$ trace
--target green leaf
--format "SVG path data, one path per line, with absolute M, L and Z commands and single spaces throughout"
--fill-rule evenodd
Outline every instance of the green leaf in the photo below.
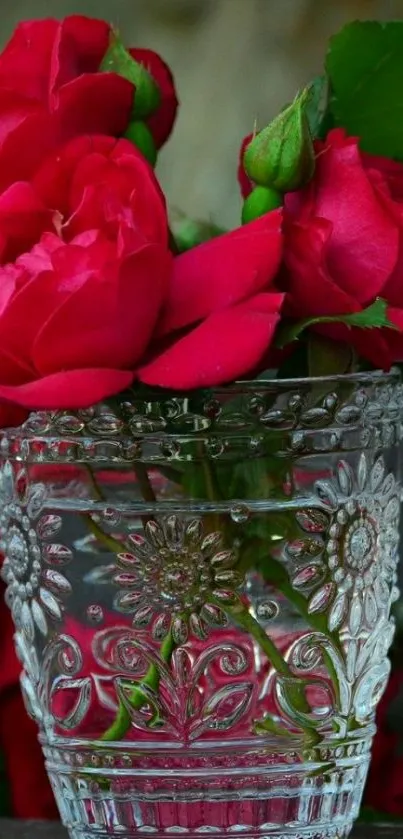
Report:
M 344 127 L 349 134 L 359 136 L 362 149 L 371 153 L 403 160 L 403 20 L 385 23 L 374 21 L 356 21 L 344 27 L 330 42 L 326 63 L 326 69 L 331 83 L 332 95 L 330 106 L 336 125 Z
M 261 719 L 256 720 L 253 724 L 253 729 L 256 734 L 260 735 L 269 733 L 279 737 L 291 739 L 296 736 L 292 732 L 279 722 L 277 722 L 271 715 L 267 715 Z
M 387 313 L 388 304 L 383 298 L 377 298 L 369 307 L 359 312 L 347 315 L 340 319 L 343 322 L 349 325 L 364 328 L 380 328 L 385 327 L 395 329 L 397 329 L 396 325 L 389 320 Z
M 327 115 L 329 100 L 329 85 L 327 77 L 324 75 L 315 77 L 309 86 L 309 95 L 305 107 L 305 112 L 308 122 L 311 134 L 314 139 L 322 136 L 322 126 Z
M 109 46 L 99 68 L 101 72 L 114 72 L 126 79 L 135 86 L 134 103 L 132 116 L 138 119 L 143 119 L 151 115 L 158 108 L 160 101 L 160 91 L 154 80 L 146 68 L 132 57 L 122 42 L 118 33 L 114 31 L 111 36 Z
M 283 324 L 277 332 L 276 347 L 281 348 L 298 339 L 304 331 L 312 326 L 325 323 L 341 323 L 350 327 L 367 328 L 387 328 L 398 329 L 389 319 L 387 313 L 388 303 L 381 298 L 377 298 L 370 306 L 358 312 L 345 315 L 340 315 L 317 317 L 305 319 L 287 324 Z

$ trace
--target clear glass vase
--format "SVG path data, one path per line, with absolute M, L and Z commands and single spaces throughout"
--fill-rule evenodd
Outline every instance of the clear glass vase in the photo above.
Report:
M 242 834 L 280 839 L 343 839 L 357 816 L 369 761 L 375 710 L 390 673 L 387 653 L 394 631 L 389 609 L 396 596 L 400 494 L 398 458 L 403 399 L 397 372 L 327 379 L 249 382 L 221 389 L 187 394 L 133 393 L 86 411 L 32 414 L 23 427 L 2 433 L 0 538 L 8 602 L 15 620 L 17 652 L 23 666 L 22 687 L 28 711 L 38 723 L 47 768 L 63 821 L 74 838 Z

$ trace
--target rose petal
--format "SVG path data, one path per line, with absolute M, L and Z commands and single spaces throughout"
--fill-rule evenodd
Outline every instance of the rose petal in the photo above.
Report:
M 213 239 L 190 250 L 175 259 L 173 277 L 168 298 L 160 327 L 160 335 L 182 328 L 204 318 L 209 314 L 228 307 L 267 288 L 277 271 L 282 254 L 281 211 L 274 211 L 242 227 Z
M 69 234 L 78 232 L 89 227 L 103 227 L 106 222 L 114 220 L 120 223 L 125 223 L 145 241 L 168 244 L 168 232 L 165 199 L 154 173 L 148 162 L 132 144 L 123 139 L 116 142 L 108 155 L 95 153 L 81 158 L 72 177 L 70 196 L 71 211 L 76 211 L 69 227 Z M 132 218 L 136 218 L 136 226 L 132 222 Z M 111 238 L 117 238 L 115 233 Z
M 284 296 L 280 294 L 260 294 L 231 308 L 211 314 L 206 320 L 139 371 L 138 378 L 143 382 L 150 385 L 181 390 L 212 386 L 232 381 L 247 374 L 256 367 L 270 345 L 279 317 L 278 313 Z
M 58 143 L 57 126 L 51 114 L 41 108 L 33 112 L 28 106 L 24 110 L 5 115 L 5 125 L 1 125 L 3 117 L 0 121 L 0 191 L 4 190 L 15 181 L 29 180 L 32 174 L 55 147 Z M 1 105 L 2 96 L 0 90 L 0 113 L 4 114 Z
M 16 291 L 20 272 L 14 265 L 0 266 L 0 318 L 7 307 L 13 295 Z
M 13 268 L 18 273 L 18 269 L 24 268 L 27 273 L 27 277 L 21 276 L 27 282 L 21 282 L 21 277 L 19 277 L 19 288 L 26 284 L 32 277 L 46 271 L 52 270 L 52 254 L 64 246 L 64 242 L 54 233 L 50 232 L 43 234 L 39 242 L 30 250 L 18 257 Z M 92 230 L 90 236 L 97 235 Z M 11 267 L 7 266 L 8 270 Z
M 49 317 L 54 314 L 65 299 L 71 295 L 75 288 L 79 287 L 86 279 L 85 275 L 77 273 L 72 276 L 69 282 L 56 282 L 52 271 L 45 271 L 24 284 L 11 299 L 0 319 L 0 346 L 17 359 L 21 365 L 31 368 L 32 347 L 39 330 Z
M 246 198 L 251 192 L 253 188 L 253 183 L 248 176 L 245 170 L 244 163 L 244 156 L 246 149 L 250 143 L 253 137 L 253 134 L 249 134 L 243 141 L 241 147 L 239 155 L 238 170 L 237 177 L 238 175 L 238 182 L 241 189 L 241 194 L 243 198 Z
M 80 160 L 88 155 L 95 154 L 106 156 L 110 154 L 117 142 L 115 138 L 100 135 L 92 136 L 86 134 L 72 140 L 61 148 L 49 155 L 32 178 L 32 184 L 36 193 L 46 205 L 66 215 L 71 212 L 70 195 L 70 188 L 73 174 Z
M 23 383 L 32 378 L 33 372 L 33 368 L 22 359 L 14 355 L 12 351 L 4 348 L 0 348 L 0 361 L 1 379 L 4 384 L 14 384 L 12 385 Z
M 362 163 L 365 169 L 369 174 L 375 171 L 381 174 L 388 185 L 392 198 L 397 201 L 403 201 L 403 167 L 402 163 L 397 162 L 389 158 L 381 157 L 368 154 L 360 151 Z
M 3 240 L 3 244 L 0 255 L 2 262 L 10 262 L 22 251 L 28 250 L 40 237 L 44 231 L 53 229 L 54 212 L 44 206 L 29 183 L 23 182 L 16 182 L 0 195 L 0 227 Z
M 403 224 L 402 226 L 401 244 L 400 246 L 398 260 L 395 269 L 385 284 L 381 294 L 382 298 L 386 300 L 394 307 L 403 307 Z
M 46 19 L 22 22 L 18 25 L 6 46 L 0 54 L 0 87 L 12 89 L 16 93 L 21 93 L 25 96 L 46 103 L 48 98 L 50 64 L 55 37 L 60 26 L 59 22 L 53 19 Z
M 333 229 L 331 223 L 322 219 L 315 218 L 306 224 L 290 222 L 285 225 L 285 287 L 288 293 L 286 299 L 285 310 L 288 316 L 298 318 L 346 314 L 361 310 L 358 302 L 334 281 L 327 266 L 327 257 Z
M 403 186 L 403 166 L 392 161 L 388 162 L 401 170 L 398 177 L 396 167 L 387 178 L 387 167 L 382 167 L 382 171 L 368 169 L 367 173 L 380 202 L 389 214 L 392 222 L 398 225 L 400 231 L 398 256 L 394 269 L 384 285 L 382 291 L 382 297 L 388 301 L 393 307 L 403 305 Z
M 165 198 L 153 171 L 144 157 L 128 140 L 85 135 L 74 139 L 49 157 L 33 178 L 33 187 L 44 203 L 61 213 L 67 220 L 72 217 L 64 229 L 70 238 L 83 230 L 104 225 L 112 209 L 135 230 L 144 241 L 152 241 L 167 244 L 168 236 Z
M 390 364 L 403 361 L 403 308 L 388 307 L 388 315 L 389 319 L 398 328 L 395 330 L 388 328 L 382 330 L 383 339 L 387 345 L 390 355 Z M 378 366 L 380 363 L 378 360 Z
M 32 410 L 75 409 L 88 407 L 129 387 L 133 380 L 133 373 L 129 371 L 105 369 L 86 369 L 62 371 L 25 384 L 14 386 L 0 385 L 0 399 Z
M 132 369 L 144 353 L 149 342 L 159 314 L 169 278 L 171 263 L 170 253 L 161 247 L 149 245 L 145 247 L 119 265 L 105 266 L 101 275 L 96 271 L 69 295 L 58 309 L 54 311 L 39 332 L 33 348 L 33 357 L 36 369 L 43 375 L 69 368 L 107 366 Z M 67 271 L 75 275 L 73 251 L 69 247 L 63 255 Z M 77 260 L 81 259 L 81 254 L 77 252 Z
M 57 109 L 53 116 L 57 121 L 59 141 L 65 142 L 78 134 L 104 134 L 117 137 L 124 133 L 129 121 L 133 100 L 133 87 L 130 82 L 117 74 L 101 73 L 96 73 L 79 76 L 60 89 L 58 98 Z
M 49 90 L 51 95 L 61 87 L 78 76 L 87 73 L 94 73 L 99 69 L 102 59 L 107 51 L 111 29 L 108 23 L 104 21 L 79 15 L 66 16 L 60 23 L 54 40 L 50 73 Z

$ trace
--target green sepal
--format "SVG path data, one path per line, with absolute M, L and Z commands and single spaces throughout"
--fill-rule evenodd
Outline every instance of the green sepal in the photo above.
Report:
M 129 123 L 129 125 L 124 135 L 124 137 L 132 142 L 141 152 L 153 167 L 155 166 L 157 159 L 157 151 L 152 134 L 146 123 L 140 120 L 134 120 Z
M 132 116 L 138 119 L 145 119 L 156 111 L 160 103 L 160 92 L 157 84 L 144 66 L 133 58 L 125 47 L 117 31 L 112 31 L 109 46 L 99 68 L 101 72 L 114 72 L 131 82 L 135 87 L 134 102 Z

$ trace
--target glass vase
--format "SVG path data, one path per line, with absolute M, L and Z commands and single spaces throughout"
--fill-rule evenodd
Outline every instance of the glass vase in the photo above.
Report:
M 118 837 L 240 834 L 251 839 L 345 839 L 358 813 L 369 762 L 376 707 L 387 682 L 390 667 L 387 654 L 394 633 L 389 611 L 396 594 L 400 497 L 398 455 L 401 436 L 402 395 L 398 372 L 319 379 L 261 380 L 187 394 L 135 391 L 88 410 L 33 413 L 21 428 L 1 432 L 0 536 L 8 603 L 14 617 L 16 650 L 23 668 L 21 682 L 28 712 L 38 723 L 47 769 L 63 820 L 73 839 Z

